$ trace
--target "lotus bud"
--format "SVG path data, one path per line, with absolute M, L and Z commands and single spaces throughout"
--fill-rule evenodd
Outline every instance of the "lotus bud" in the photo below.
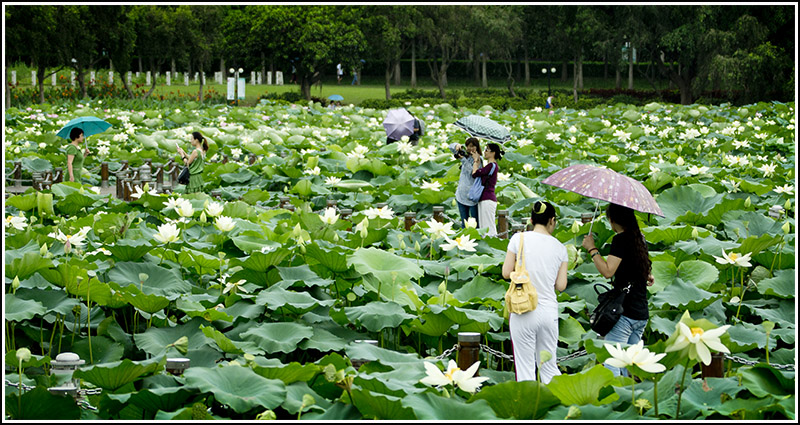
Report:
M 39 252 L 41 256 L 45 256 L 48 252 L 48 248 L 46 243 L 44 243 L 41 247 Z
M 24 347 L 16 351 L 16 356 L 20 363 L 21 364 L 24 362 L 29 361 L 31 357 L 31 353 L 29 349 Z
M 79 193 L 83 195 L 84 193 L 85 195 L 85 191 L 83 186 L 81 186 L 79 190 Z
M 334 242 L 338 242 L 339 240 L 339 238 L 338 233 L 334 233 L 333 236 L 333 238 Z
M 791 228 L 791 226 L 789 222 L 787 221 L 782 227 L 783 232 L 786 234 L 787 234 L 790 232 Z
M 575 220 L 572 225 L 570 230 L 573 234 L 577 234 L 580 230 L 581 224 L 583 223 L 579 222 L 581 221 Z
M 406 249 L 406 245 L 404 241 L 401 240 L 399 246 L 401 250 L 405 250 Z
M 788 199 L 785 203 L 784 205 L 784 209 L 788 211 L 789 210 L 790 210 L 792 205 L 791 200 L 792 199 Z
M 683 148 L 682 145 L 678 145 L 677 147 L 677 151 L 680 153 L 681 153 Z M 679 164 L 677 165 L 681 165 L 683 164 Z
M 695 226 L 692 231 L 692 238 L 694 239 L 698 239 L 699 237 L 699 232 L 697 228 Z
M 268 409 L 263 412 L 257 415 L 256 415 L 255 419 L 258 420 L 276 420 L 277 418 L 275 412 L 269 409 Z
M 419 252 L 421 249 L 418 241 L 415 241 L 415 243 L 414 247 L 416 252 Z
M 228 362 L 228 366 L 237 366 L 241 367 L 242 366 L 237 360 L 233 360 Z
M 20 284 L 20 282 L 18 276 L 15 276 L 15 277 L 12 282 L 11 287 L 13 292 L 14 292 L 19 288 Z
M 306 249 L 305 245 L 301 243 L 299 246 L 299 247 L 301 254 L 305 255 L 306 253 Z
M 551 352 L 546 350 L 542 350 L 541 352 L 540 350 L 540 364 L 543 364 L 552 359 L 552 354 Z
M 454 198 L 452 202 L 452 206 L 455 207 L 457 207 L 457 204 L 455 198 Z
M 580 408 L 575 405 L 573 405 L 569 408 L 567 416 L 566 415 L 565 419 L 576 419 L 581 417 L 582 413 L 580 409 Z
M 751 198 L 748 196 L 745 201 L 744 204 L 745 207 L 748 208 L 751 206 Z
M 440 294 L 444 294 L 447 290 L 447 285 L 445 281 L 442 281 L 438 287 L 438 291 Z
M 731 298 L 729 302 L 732 304 L 734 304 L 739 303 L 740 299 L 738 296 L 735 296 Z
M 205 212 L 205 210 L 203 210 L 200 215 L 199 220 L 201 223 L 205 223 L 207 222 L 207 218 Z
M 685 163 L 683 158 L 682 157 L 678 157 L 677 161 L 676 159 L 676 164 L 679 166 L 683 166 L 684 164 Z

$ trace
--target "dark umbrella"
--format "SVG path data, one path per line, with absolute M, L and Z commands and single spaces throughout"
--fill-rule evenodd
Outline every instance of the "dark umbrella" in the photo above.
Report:
M 404 108 L 395 109 L 389 110 L 386 117 L 383 122 L 386 131 L 387 137 L 398 141 L 403 136 L 412 136 L 414 129 L 414 122 L 415 118 Z
M 112 126 L 111 124 L 99 118 L 92 116 L 85 116 L 76 118 L 68 122 L 63 128 L 58 131 L 57 135 L 62 138 L 69 139 L 70 133 L 74 128 L 79 128 L 83 130 L 85 138 L 86 137 L 103 132 Z
M 495 121 L 483 116 L 477 115 L 470 115 L 461 118 L 454 123 L 457 127 L 461 128 L 471 135 L 491 141 L 501 143 L 508 141 L 511 136 L 509 130 Z

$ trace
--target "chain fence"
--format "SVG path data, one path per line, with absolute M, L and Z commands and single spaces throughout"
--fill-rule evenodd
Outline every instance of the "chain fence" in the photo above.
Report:
M 738 363 L 746 365 L 751 366 L 763 363 L 764 362 L 748 360 L 737 356 L 726 354 L 725 357 L 728 360 Z M 795 365 L 791 364 L 782 365 L 773 363 L 768 363 L 768 365 L 776 369 L 781 370 L 787 370 L 793 372 L 795 371 Z
M 93 389 L 77 389 L 76 392 L 75 400 L 78 406 L 86 410 L 98 411 L 98 408 L 92 405 L 91 404 L 86 397 L 90 395 L 97 395 L 102 393 L 102 388 L 95 388 Z M 5 385 L 18 389 L 21 388 L 25 392 L 33 390 L 37 386 L 32 386 L 22 383 L 18 383 L 5 379 Z

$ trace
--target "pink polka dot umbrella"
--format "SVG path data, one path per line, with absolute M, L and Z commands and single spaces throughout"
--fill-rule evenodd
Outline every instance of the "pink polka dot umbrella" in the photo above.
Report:
M 542 183 L 580 194 L 589 197 L 628 207 L 637 211 L 664 216 L 663 212 L 649 191 L 641 182 L 618 173 L 610 169 L 584 164 L 577 164 L 565 168 L 544 179 Z

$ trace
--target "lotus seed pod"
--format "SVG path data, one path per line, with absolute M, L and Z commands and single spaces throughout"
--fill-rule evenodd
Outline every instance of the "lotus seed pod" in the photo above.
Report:
M 572 405 L 569 409 L 568 413 L 565 419 L 576 419 L 581 417 L 582 413 L 580 409 L 576 405 Z
M 540 364 L 546 363 L 548 361 L 552 359 L 552 354 L 551 352 L 546 350 L 542 350 L 541 352 L 540 350 Z
M 256 416 L 255 420 L 276 420 L 277 416 L 275 412 L 269 409 Z

